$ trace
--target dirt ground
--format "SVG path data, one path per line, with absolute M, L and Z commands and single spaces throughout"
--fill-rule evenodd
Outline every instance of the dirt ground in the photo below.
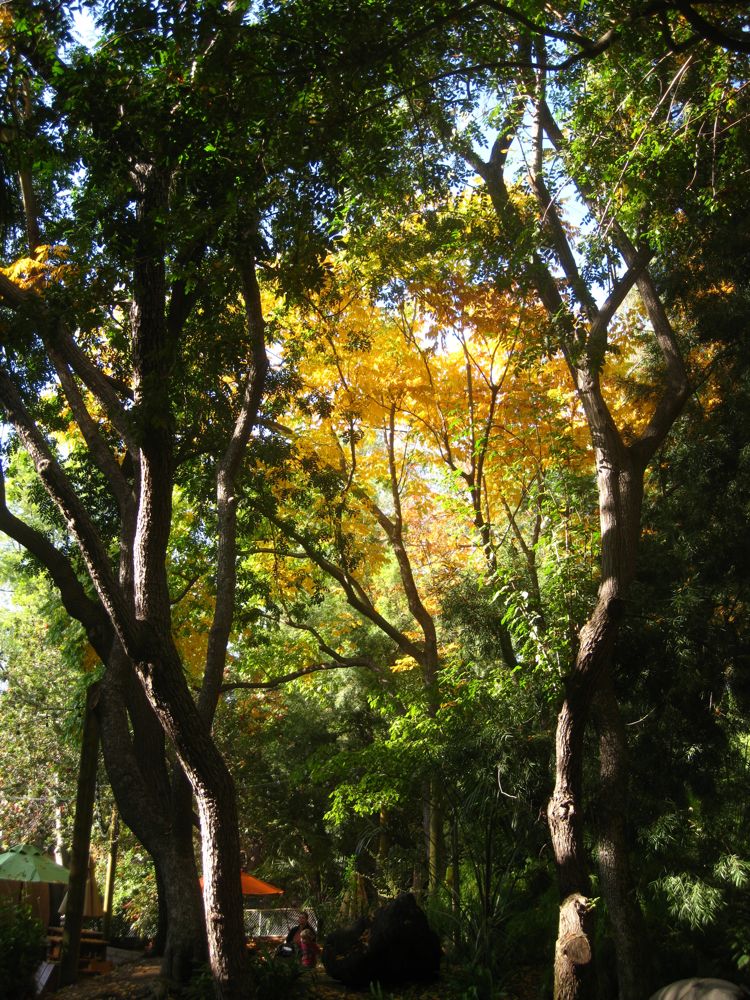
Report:
M 159 974 L 159 960 L 146 957 L 139 954 L 129 953 L 129 958 L 117 964 L 114 970 L 107 974 L 83 978 L 78 984 L 67 987 L 47 995 L 48 1000 L 140 1000 L 149 1000 L 154 997 L 165 999 L 168 993 Z M 304 974 L 305 994 L 310 1000 L 340 1000 L 347 997 L 359 999 L 370 994 L 350 990 L 331 979 L 319 968 L 313 972 Z M 113 956 L 108 955 L 111 961 Z
M 48 995 L 48 1000 L 134 1000 L 155 998 L 166 998 L 168 992 L 159 974 L 159 960 L 146 957 L 139 954 L 129 953 L 129 958 L 118 963 L 113 971 L 107 974 L 83 978 L 78 984 L 64 988 Z M 304 974 L 305 995 L 311 1000 L 340 1000 L 347 997 L 356 998 L 369 997 L 368 993 L 353 991 L 329 978 L 322 969 L 318 968 L 314 972 Z M 108 951 L 108 958 L 113 959 Z
M 79 983 L 47 995 L 48 1000 L 152 1000 L 166 1000 L 169 992 L 159 973 L 159 960 L 138 953 L 109 948 L 107 958 L 117 964 L 111 973 L 83 978 Z M 302 982 L 305 988 L 302 993 L 309 1000 L 367 1000 L 372 996 L 369 991 L 354 991 L 333 980 L 319 967 L 304 974 Z M 383 990 L 383 1000 L 441 1000 L 448 994 L 444 983 L 439 982 L 429 986 L 411 988 L 403 991 Z M 530 981 L 536 976 L 521 976 L 505 995 L 510 1000 L 524 1000 L 538 996 L 538 983 Z
M 59 990 L 49 996 L 61 1000 L 131 1000 L 150 997 L 156 994 L 165 994 L 164 988 L 160 989 L 159 959 L 146 957 L 141 952 L 125 951 L 121 949 L 107 948 L 107 958 L 115 963 L 115 967 L 111 972 L 101 975 L 84 977 L 76 984 Z

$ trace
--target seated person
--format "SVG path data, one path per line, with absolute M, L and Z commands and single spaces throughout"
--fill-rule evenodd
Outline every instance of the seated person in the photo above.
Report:
M 284 943 L 280 946 L 278 954 L 285 955 L 295 954 L 299 955 L 306 966 L 314 966 L 317 958 L 317 946 L 315 933 L 309 922 L 309 914 L 305 911 L 300 911 L 298 923 L 289 930 Z

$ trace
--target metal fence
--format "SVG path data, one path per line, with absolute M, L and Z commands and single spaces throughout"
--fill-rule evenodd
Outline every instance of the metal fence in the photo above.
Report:
M 289 930 L 299 922 L 299 916 L 302 910 L 293 908 L 275 908 L 273 909 L 246 909 L 244 913 L 246 934 L 250 937 L 286 937 Z M 306 909 L 312 929 L 317 930 L 317 919 L 314 911 Z

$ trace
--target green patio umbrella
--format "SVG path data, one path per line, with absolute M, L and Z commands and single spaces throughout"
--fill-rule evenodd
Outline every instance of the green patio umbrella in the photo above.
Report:
M 19 882 L 65 883 L 69 882 L 69 871 L 56 863 L 36 848 L 30 845 L 19 845 L 0 855 L 0 879 Z

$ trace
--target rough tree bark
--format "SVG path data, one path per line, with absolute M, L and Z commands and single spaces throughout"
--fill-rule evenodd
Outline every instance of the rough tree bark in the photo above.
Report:
M 132 675 L 132 667 L 116 643 L 105 669 L 99 708 L 104 761 L 121 815 L 152 857 L 155 865 L 160 907 L 164 914 L 163 941 L 156 940 L 155 952 L 162 955 L 161 972 L 164 977 L 178 983 L 186 982 L 197 967 L 205 962 L 207 954 L 205 922 L 192 841 L 192 798 L 187 780 L 175 768 L 171 782 L 165 763 L 163 732 Z
M 637 1000 L 650 994 L 650 950 L 643 947 L 643 917 L 634 894 L 629 867 L 629 848 L 626 831 L 628 787 L 627 752 L 625 727 L 613 687 L 611 672 L 607 671 L 601 681 L 592 705 L 592 717 L 599 741 L 600 779 L 600 793 L 598 803 L 598 823 L 597 854 L 600 884 L 610 912 L 612 933 L 615 942 L 619 991 L 622 1000 Z
M 184 792 L 174 801 L 164 754 L 164 734 L 137 681 L 130 662 L 112 632 L 112 628 L 100 604 L 87 596 L 66 556 L 54 548 L 46 537 L 17 518 L 6 508 L 3 476 L 0 468 L 0 529 L 26 548 L 50 574 L 68 613 L 82 624 L 94 649 L 106 666 L 96 705 L 104 763 L 123 819 L 155 860 L 160 910 L 164 915 L 163 941 L 157 953 L 163 953 L 162 974 L 174 982 L 185 982 L 196 965 L 204 963 L 206 955 L 205 925 L 192 846 L 192 804 L 189 790 L 185 801 L 185 778 L 180 776 Z M 177 907 L 177 918 L 170 927 L 167 917 L 167 884 Z
M 131 185 L 134 210 L 117 250 L 131 253 L 122 273 L 130 273 L 130 384 L 125 388 L 80 346 L 64 302 L 0 276 L 0 302 L 18 318 L 18 353 L 0 350 L 0 406 L 28 450 L 40 478 L 78 546 L 100 604 L 88 601 L 64 556 L 9 513 L 2 496 L 0 523 L 38 555 L 61 587 L 67 610 L 85 624 L 90 640 L 107 667 L 108 685 L 100 713 L 114 728 L 105 735 L 105 753 L 125 818 L 152 845 L 168 917 L 165 970 L 172 978 L 182 978 L 203 950 L 197 920 L 201 911 L 192 848 L 192 793 L 196 798 L 202 825 L 205 908 L 211 963 L 219 992 L 228 997 L 243 993 L 246 962 L 239 876 L 240 858 L 233 782 L 209 732 L 219 694 L 235 597 L 237 477 L 263 393 L 267 366 L 260 295 L 250 246 L 258 246 L 257 219 L 240 209 L 232 218 L 233 239 L 226 235 L 224 218 L 208 218 L 193 228 L 172 224 L 170 213 L 184 167 L 156 140 L 102 121 L 82 123 L 112 148 L 120 183 Z M 199 282 L 186 276 L 211 241 L 232 260 L 246 299 L 246 371 L 237 372 L 245 382 L 226 454 L 217 458 L 218 565 L 216 607 L 199 707 L 192 699 L 172 637 L 166 562 L 175 471 L 175 431 L 170 386 L 186 323 L 200 295 Z M 94 465 L 103 474 L 120 517 L 119 562 L 115 567 L 105 540 L 78 497 L 35 417 L 34 402 L 27 401 L 17 358 L 23 356 L 25 339 L 44 349 Z M 30 250 L 43 241 L 29 156 L 20 156 L 19 182 Z M 240 29 L 241 11 L 233 12 L 209 38 L 199 34 L 199 45 L 228 47 Z M 154 717 L 174 747 L 179 765 L 170 778 L 163 772 L 164 742 L 153 731 Z M 122 671 L 138 678 L 149 704 L 147 713 L 132 689 L 117 690 Z M 128 735 L 128 714 L 135 730 L 149 737 L 132 745 Z M 145 756 L 145 746 L 153 746 L 158 767 L 153 770 Z M 148 782 L 154 779 L 158 788 L 149 796 Z

